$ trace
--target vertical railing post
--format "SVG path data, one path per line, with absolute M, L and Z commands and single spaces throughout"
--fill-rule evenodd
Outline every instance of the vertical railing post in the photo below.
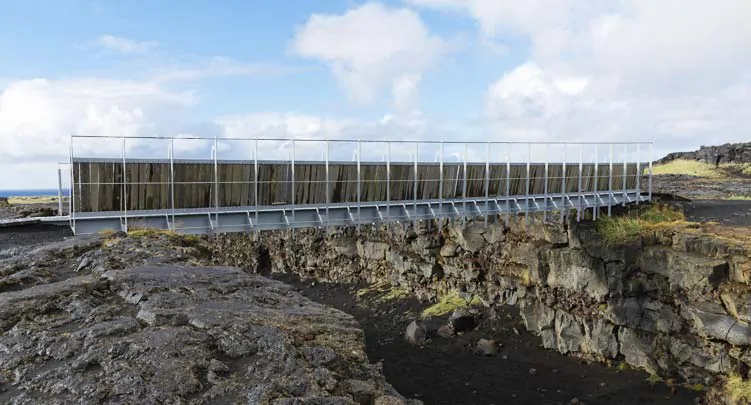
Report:
M 214 139 L 213 151 L 214 169 L 214 186 L 215 190 L 214 197 L 215 219 L 215 225 L 218 233 L 219 225 L 219 186 L 218 163 L 218 139 L 216 136 Z
M 594 185 L 595 196 L 594 201 L 593 220 L 597 220 L 599 213 L 599 204 L 600 194 L 599 185 L 600 181 L 599 174 L 599 144 L 595 144 L 595 155 L 594 178 L 595 178 Z
M 608 190 L 608 217 L 612 216 L 613 194 L 613 159 L 614 155 L 612 142 L 609 146 L 609 167 Z
M 641 197 L 641 172 L 640 157 L 641 159 L 640 152 L 640 144 L 636 144 L 636 169 L 635 184 L 637 192 L 637 196 L 636 205 L 640 205 L 639 204 Z
M 296 204 L 296 197 L 295 174 L 296 152 L 296 141 L 293 139 L 291 142 L 291 181 L 290 185 L 291 189 L 291 215 L 292 219 L 291 230 L 291 234 L 293 241 L 295 236 L 296 214 L 295 208 Z
M 531 172 L 531 154 L 532 148 L 531 143 L 527 143 L 527 152 L 526 175 L 525 198 L 525 221 L 528 225 L 530 222 L 530 211 L 529 213 L 530 205 L 530 194 Z
M 359 234 L 360 229 L 361 209 L 361 154 L 362 150 L 361 145 L 361 140 L 358 139 L 357 144 L 357 230 Z
M 462 203 L 463 207 L 462 218 L 463 218 L 462 222 L 463 226 L 466 226 L 466 216 L 467 212 L 466 207 L 467 197 L 468 175 L 467 164 L 469 148 L 468 147 L 468 143 L 465 143 L 465 149 L 463 167 L 463 199 Z
M 175 183 L 174 174 L 174 135 L 170 139 L 169 155 L 170 163 L 170 204 L 172 231 L 176 231 L 175 214 L 175 191 L 174 187 Z
M 70 170 L 69 176 L 70 178 L 69 183 L 70 181 L 69 212 L 70 224 L 72 232 L 75 236 L 75 178 L 74 171 L 75 173 L 74 152 L 74 141 L 75 137 L 71 133 L 70 140 L 70 150 L 69 154 Z
M 124 204 L 123 231 L 127 233 L 128 231 L 128 211 L 127 186 L 127 182 L 126 159 L 126 139 L 124 136 L 122 139 L 122 149 L 121 154 L 122 158 L 123 178 L 123 192 Z M 79 172 L 80 175 L 80 169 Z
M 562 166 L 561 199 L 561 222 L 564 223 L 566 222 L 567 209 L 566 208 L 566 199 L 568 194 L 567 185 L 567 161 L 568 147 L 568 143 L 563 143 L 564 150 Z
M 256 240 L 260 237 L 259 221 L 259 182 L 260 176 L 259 176 L 258 153 L 258 138 L 255 138 L 254 143 L 254 151 L 253 155 L 254 165 L 254 189 L 255 227 Z
M 414 217 L 413 225 L 413 229 L 417 230 L 417 211 L 418 189 L 418 167 L 419 147 L 419 143 L 417 140 L 415 143 L 414 170 L 413 195 L 413 219 Z
M 326 143 L 325 164 L 325 175 L 326 173 L 325 185 L 326 203 L 325 210 L 326 220 L 326 224 L 327 234 L 330 230 L 329 223 L 330 225 L 329 211 L 331 202 L 330 183 L 330 141 L 326 138 L 325 145 Z
M 62 182 L 62 169 L 60 163 L 58 163 L 58 212 L 58 216 L 62 216 L 63 214 L 63 203 Z
M 583 150 L 584 148 L 584 144 L 580 142 L 580 157 L 578 173 L 578 199 L 577 218 L 577 222 L 581 221 L 582 215 L 582 210 L 584 206 L 583 199 L 583 191 L 582 187 L 583 177 L 583 164 L 584 154 Z
M 622 200 L 622 205 L 624 208 L 626 204 L 627 192 L 627 171 L 628 149 L 628 144 L 624 144 L 623 168 L 622 181 L 622 191 L 623 195 Z
M 650 140 L 649 147 L 649 167 L 648 188 L 648 197 L 650 202 L 651 202 L 652 196 L 652 178 L 653 174 L 652 172 L 653 168 L 652 157 L 652 150 L 653 144 Z
M 442 140 L 439 146 L 440 151 L 439 164 L 439 211 L 440 215 L 443 215 L 443 188 L 444 176 L 443 178 L 444 164 L 443 158 L 444 152 L 444 145 Z
M 549 142 L 546 146 L 545 158 L 544 175 L 544 197 L 543 218 L 543 222 L 546 223 L 547 221 L 548 202 L 549 198 L 548 193 L 549 171 L 550 149 L 550 145 Z
M 505 208 L 506 206 L 505 217 L 505 226 L 508 227 L 509 225 L 510 203 L 510 182 L 511 178 L 510 174 L 511 164 L 510 162 L 511 158 L 511 143 L 506 143 L 506 201 Z
M 488 225 L 489 195 L 490 175 L 490 155 L 491 145 L 489 141 L 487 144 L 486 156 L 485 173 L 485 205 L 484 222 L 484 226 L 487 227 Z
M 391 169 L 390 171 L 391 151 L 391 143 L 389 140 L 387 143 L 386 174 L 386 194 L 387 208 L 386 206 L 387 214 L 387 221 L 391 222 L 390 210 L 391 206 L 390 195 Z M 391 226 L 388 227 L 391 229 Z

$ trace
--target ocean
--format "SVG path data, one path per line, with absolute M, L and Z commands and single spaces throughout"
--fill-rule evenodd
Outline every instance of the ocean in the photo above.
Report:
M 0 197 L 28 196 L 58 196 L 58 189 L 37 189 L 15 190 L 0 190 Z M 69 190 L 63 189 L 63 196 L 69 196 Z

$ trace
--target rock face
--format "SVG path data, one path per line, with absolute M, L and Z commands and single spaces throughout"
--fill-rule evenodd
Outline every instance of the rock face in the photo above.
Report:
M 538 219 L 530 224 L 518 217 L 507 225 L 496 219 L 485 229 L 479 221 L 462 226 L 460 221 L 387 228 L 364 228 L 358 237 L 348 228 L 327 234 L 316 231 L 297 231 L 294 240 L 287 235 L 269 232 L 261 241 L 252 242 L 244 236 L 224 235 L 215 246 L 214 261 L 241 265 L 246 259 L 223 253 L 242 250 L 249 263 L 262 263 L 256 256 L 269 258 L 265 267 L 255 266 L 256 271 L 296 272 L 304 277 L 330 281 L 354 281 L 387 282 L 412 291 L 418 298 L 428 301 L 452 291 L 467 299 L 476 298 L 487 307 L 506 304 L 518 306 L 526 328 L 539 335 L 543 346 L 562 353 L 594 359 L 622 361 L 665 377 L 681 376 L 690 382 L 703 384 L 717 376 L 731 373 L 740 363 L 751 362 L 751 314 L 749 278 L 751 261 L 745 248 L 715 239 L 691 230 L 655 232 L 628 246 L 610 247 L 604 245 L 592 222 L 544 223 Z
M 370 365 L 364 351 L 364 335 L 356 321 L 343 312 L 309 301 L 287 285 L 231 267 L 211 267 L 157 264 L 108 269 L 109 255 L 114 247 L 135 251 L 139 243 L 125 237 L 108 248 L 95 240 L 80 245 L 49 248 L 30 257 L 32 261 L 44 261 L 47 267 L 56 266 L 60 279 L 43 279 L 40 271 L 24 285 L 14 284 L 15 288 L 0 295 L 0 402 L 11 404 L 135 404 L 203 404 L 226 403 L 268 404 L 341 404 L 408 403 L 386 383 L 377 366 Z M 31 264 L 1 260 L 0 269 L 5 275 L 43 265 Z M 58 262 L 47 262 L 56 256 Z
M 701 146 L 698 151 L 686 152 L 677 152 L 671 153 L 656 162 L 656 164 L 668 163 L 676 159 L 698 160 L 709 164 L 726 163 L 751 163 L 751 143 L 737 143 L 735 144 L 727 144 L 716 146 Z

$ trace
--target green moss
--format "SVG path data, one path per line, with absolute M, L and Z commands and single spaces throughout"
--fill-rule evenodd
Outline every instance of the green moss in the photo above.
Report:
M 441 296 L 438 302 L 423 310 L 422 315 L 423 318 L 428 318 L 442 316 L 450 313 L 459 308 L 465 308 L 476 305 L 481 305 L 482 303 L 478 296 L 474 296 L 468 301 L 464 299 L 456 292 L 451 292 L 451 293 Z
M 702 392 L 706 390 L 707 388 L 705 385 L 698 383 L 694 384 L 691 384 L 687 385 L 687 388 L 693 391 L 698 392 Z
M 650 374 L 649 377 L 647 377 L 645 381 L 652 385 L 663 382 L 663 379 L 658 375 L 654 374 Z

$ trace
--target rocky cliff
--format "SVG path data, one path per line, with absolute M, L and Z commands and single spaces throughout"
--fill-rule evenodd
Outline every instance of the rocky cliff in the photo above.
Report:
M 715 146 L 701 146 L 699 150 L 688 152 L 677 152 L 671 153 L 656 162 L 656 164 L 668 163 L 677 159 L 698 160 L 709 164 L 726 163 L 751 163 L 751 143 L 737 143 L 735 144 L 727 144 Z
M 56 243 L 0 260 L 0 402 L 7 404 L 162 404 L 198 404 L 235 403 L 284 405 L 409 404 L 384 379 L 378 367 L 367 362 L 363 331 L 350 315 L 310 301 L 286 285 L 232 267 L 202 267 L 208 256 L 200 240 L 155 234 L 148 237 L 100 236 Z
M 543 346 L 562 353 L 628 364 L 665 378 L 681 377 L 690 384 L 708 385 L 720 377 L 743 370 L 743 365 L 751 362 L 751 314 L 749 281 L 751 261 L 744 247 L 706 235 L 691 226 L 653 231 L 624 246 L 606 246 L 593 222 L 543 223 L 539 220 L 529 224 L 518 218 L 507 225 L 497 220 L 486 228 L 481 222 L 447 223 L 431 228 L 427 225 L 386 229 L 364 229 L 358 237 L 352 229 L 328 235 L 315 231 L 297 231 L 294 240 L 288 235 L 268 234 L 258 243 L 245 236 L 224 235 L 215 244 L 215 260 L 222 263 L 281 272 L 296 272 L 319 280 L 387 282 L 408 289 L 423 300 L 434 300 L 451 291 L 457 291 L 468 300 L 475 299 L 490 307 L 506 304 L 519 306 L 526 329 L 539 335 Z

